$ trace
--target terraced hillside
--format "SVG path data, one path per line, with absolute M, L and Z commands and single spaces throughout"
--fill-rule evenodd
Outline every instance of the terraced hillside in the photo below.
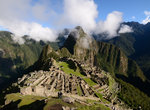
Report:
M 49 60 L 50 65 L 49 71 L 42 71 L 42 70 L 29 73 L 29 74 L 25 75 L 21 78 L 19 78 L 17 83 L 13 85 L 17 85 L 20 89 L 20 94 L 16 93 L 17 97 L 19 94 L 22 97 L 28 96 L 28 95 L 33 97 L 33 96 L 37 97 L 38 96 L 44 97 L 43 101 L 44 100 L 50 100 L 47 98 L 52 97 L 56 97 L 58 96 L 58 92 L 62 92 L 63 96 L 62 101 L 66 101 L 65 98 L 69 99 L 74 104 L 79 103 L 79 105 L 74 107 L 77 109 L 86 108 L 90 110 L 91 106 L 95 109 L 99 108 L 99 107 L 103 109 L 111 109 L 115 108 L 119 110 L 123 109 L 124 103 L 120 102 L 116 95 L 119 91 L 120 89 L 115 81 L 107 72 L 100 70 L 96 69 L 96 67 L 90 67 L 82 62 L 82 65 L 75 60 L 76 59 L 68 58 L 63 58 L 58 61 L 57 61 L 52 58 L 52 59 Z M 16 94 L 8 94 L 10 95 L 6 96 L 6 100 L 12 100 L 14 99 L 9 99 L 9 96 L 14 95 Z M 96 104 L 92 103 L 90 102 L 95 102 Z M 112 103 L 116 103 L 115 105 Z M 6 105 L 4 107 L 8 105 L 6 103 Z M 89 68 L 94 68 L 92 69 Z M 82 73 L 87 73 L 85 74 Z

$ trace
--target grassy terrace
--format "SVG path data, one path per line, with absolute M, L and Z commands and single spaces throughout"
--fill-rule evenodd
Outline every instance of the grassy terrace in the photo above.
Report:
M 71 72 L 72 74 L 78 76 L 83 77 L 85 76 L 81 74 L 79 70 L 79 68 L 78 68 L 74 71 L 73 69 L 69 68 L 69 64 L 65 62 L 60 62 L 58 63 L 61 68 L 65 73 L 70 75 Z
M 64 62 L 59 62 L 58 64 L 60 67 L 65 73 L 70 75 L 71 72 L 74 76 L 75 75 L 81 77 L 91 86 L 93 86 L 97 84 L 98 83 L 96 83 L 89 78 L 88 78 L 80 73 L 80 71 L 78 67 L 76 68 L 78 69 L 74 70 L 70 68 L 68 63 Z
M 41 100 L 46 99 L 44 97 L 36 96 L 26 95 L 24 96 L 19 93 L 14 93 L 6 95 L 6 99 L 8 99 L 5 101 L 13 101 L 14 102 L 18 100 L 21 100 L 19 104 L 18 103 L 18 107 L 19 107 L 30 104 L 36 101 L 37 100 Z
M 90 79 L 88 78 L 82 78 L 91 86 L 93 86 L 97 84 L 98 83 L 96 83 Z
M 53 107 L 62 106 L 66 106 L 75 108 L 77 107 L 78 109 L 76 110 L 95 110 L 99 109 L 104 110 L 110 110 L 110 109 L 103 105 L 99 103 L 96 104 L 96 101 L 92 100 L 86 100 L 84 101 L 88 104 L 93 104 L 90 106 L 84 105 L 77 102 L 73 103 L 75 104 L 70 104 L 65 102 L 61 99 L 56 98 L 48 97 L 47 101 L 44 101 L 45 97 L 34 96 L 28 95 L 24 96 L 19 93 L 11 93 L 13 94 L 8 94 L 6 97 L 6 102 L 11 102 L 11 104 L 7 104 L 9 105 L 6 107 L 10 108 L 8 106 L 12 107 L 16 107 L 20 109 L 18 110 L 28 110 L 30 109 L 35 110 L 39 109 L 44 110 L 48 110 Z

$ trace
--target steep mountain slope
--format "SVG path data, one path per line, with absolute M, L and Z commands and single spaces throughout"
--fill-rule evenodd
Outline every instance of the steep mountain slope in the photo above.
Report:
M 128 25 L 133 28 L 134 32 L 133 33 L 129 33 L 121 34 L 119 35 L 121 36 L 105 41 L 111 43 L 117 46 L 122 49 L 125 53 L 127 55 L 132 59 L 135 60 L 144 72 L 144 73 L 147 77 L 148 78 L 150 79 L 150 50 L 149 52 L 150 48 L 150 43 L 149 45 L 150 39 L 150 23 L 146 24 L 147 25 L 140 24 L 136 22 L 129 22 L 124 24 Z
M 37 42 L 31 39 L 27 39 L 29 38 L 26 36 L 24 36 L 25 43 L 20 45 L 13 40 L 11 34 L 12 36 L 12 33 L 5 31 L 0 31 L 0 88 L 4 87 L 8 83 L 12 81 L 20 75 L 22 75 L 23 71 L 35 62 L 38 58 L 45 43 L 41 41 L 39 42 Z M 55 43 L 51 43 L 53 47 L 56 45 Z
M 145 76 L 144 77 L 143 73 L 138 65 L 132 60 L 127 58 L 125 54 L 118 48 L 111 44 L 101 42 L 97 42 L 86 34 L 81 27 L 76 27 L 76 31 L 73 31 L 68 37 L 68 38 L 64 44 L 64 47 L 68 49 L 71 54 L 77 59 L 82 62 L 86 62 L 88 64 L 101 67 L 103 69 L 106 71 L 109 71 L 114 76 L 120 78 L 125 81 L 130 83 L 139 88 L 143 91 L 147 93 L 149 92 L 144 89 L 145 87 L 149 89 L 149 87 L 147 86 L 149 83 Z

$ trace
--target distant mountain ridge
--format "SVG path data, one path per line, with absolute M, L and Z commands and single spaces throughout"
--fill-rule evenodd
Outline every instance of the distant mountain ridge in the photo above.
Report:
M 47 44 L 42 41 L 38 42 L 34 41 L 36 40 L 30 39 L 29 40 L 28 36 L 24 36 L 23 38 L 25 41 L 25 43 L 20 45 L 12 39 L 11 32 L 4 31 L 0 31 L 0 87 L 4 87 L 7 85 L 5 84 L 14 80 L 23 73 L 24 70 L 26 69 L 35 62 L 38 58 L 41 52 L 44 45 L 46 45 Z M 52 46 L 57 46 L 57 43 L 51 43 Z
M 132 33 L 128 33 L 120 34 L 120 36 L 114 38 L 109 40 L 105 40 L 105 42 L 108 42 L 113 44 L 120 48 L 124 51 L 126 55 L 130 57 L 131 59 L 135 60 L 144 72 L 144 74 L 148 77 L 146 78 L 150 79 L 150 50 L 149 52 L 150 48 L 150 23 L 146 24 L 147 25 L 140 24 L 137 22 L 126 22 L 128 23 L 123 23 L 125 24 L 131 27 L 132 27 L 132 28 L 134 32 Z

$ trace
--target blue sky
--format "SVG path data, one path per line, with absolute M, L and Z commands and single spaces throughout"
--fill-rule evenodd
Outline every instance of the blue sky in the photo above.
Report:
M 140 23 L 146 18 L 145 13 L 144 15 L 144 11 L 150 11 L 150 0 L 94 0 L 94 1 L 98 7 L 98 10 L 99 14 L 97 19 L 96 19 L 97 21 L 101 20 L 105 20 L 108 14 L 114 11 L 119 11 L 123 13 L 123 15 L 124 21 L 128 22 L 129 21 L 136 21 Z M 63 9 L 63 0 L 50 0 L 50 5 L 53 9 L 59 13 L 62 13 Z M 37 2 L 38 1 L 40 0 L 32 0 L 33 4 Z
M 113 11 L 118 11 L 123 12 L 124 15 L 123 16 L 124 20 L 127 21 L 132 21 L 132 20 L 140 22 L 144 19 L 145 19 L 144 11 L 146 11 L 144 10 L 150 11 L 150 0 L 95 0 L 95 1 L 98 6 L 99 14 L 99 18 L 104 20 L 108 13 L 112 12 Z M 135 16 L 135 19 L 132 19 L 133 16 Z

